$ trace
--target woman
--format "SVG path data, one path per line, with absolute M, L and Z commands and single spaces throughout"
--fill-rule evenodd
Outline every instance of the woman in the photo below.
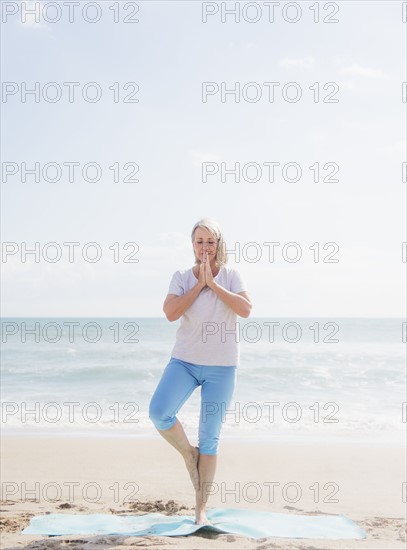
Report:
M 170 322 L 181 318 L 170 360 L 164 371 L 150 403 L 149 416 L 158 431 L 183 457 L 196 493 L 195 524 L 210 524 L 206 514 L 206 492 L 214 479 L 221 426 L 224 421 L 224 414 L 231 401 L 236 381 L 236 370 L 239 363 L 239 333 L 237 317 L 249 317 L 252 305 L 246 287 L 237 270 L 225 267 L 227 260 L 226 246 L 219 226 L 210 218 L 203 218 L 196 223 L 192 230 L 191 236 L 196 263 L 192 268 L 175 272 L 171 280 L 167 296 L 162 309 Z M 201 386 L 201 407 L 199 425 L 199 448 L 190 444 L 180 422 L 175 416 L 197 386 Z

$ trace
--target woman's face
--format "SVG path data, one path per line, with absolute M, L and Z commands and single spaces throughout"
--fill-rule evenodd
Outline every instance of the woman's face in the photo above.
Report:
M 216 256 L 217 245 L 217 241 L 216 237 L 212 235 L 209 231 L 203 228 L 198 227 L 195 231 L 194 236 L 193 246 L 196 258 L 198 258 L 201 263 L 204 251 L 207 251 L 208 255 L 209 262 L 212 264 Z

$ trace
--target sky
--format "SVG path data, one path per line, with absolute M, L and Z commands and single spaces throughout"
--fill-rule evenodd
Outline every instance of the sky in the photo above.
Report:
M 301 2 L 277 2 L 272 19 L 266 2 L 239 3 L 235 14 L 227 14 L 236 2 L 161 1 L 105 2 L 80 2 L 70 23 L 68 7 L 60 2 L 60 13 L 48 2 L 25 2 L 26 7 L 37 11 L 38 21 L 23 12 L 23 2 L 2 2 L 2 74 L 1 287 L 3 316 L 97 316 L 160 317 L 172 274 L 194 264 L 190 235 L 193 225 L 205 215 L 216 220 L 222 229 L 230 255 L 228 265 L 240 271 L 253 303 L 252 317 L 406 317 L 406 264 L 401 257 L 406 235 L 406 182 L 401 176 L 406 157 L 406 103 L 402 96 L 406 73 L 406 28 L 402 1 L 362 1 L 318 2 Z M 77 243 L 72 262 L 66 243 Z M 274 258 L 269 256 L 270 242 L 277 243 Z M 24 172 L 37 166 L 38 176 Z M 23 253 L 37 247 L 38 256 Z M 270 163 L 275 163 L 274 178 L 270 177 Z M 38 96 L 24 93 L 37 88 Z M 101 258 L 92 262 L 98 249 Z

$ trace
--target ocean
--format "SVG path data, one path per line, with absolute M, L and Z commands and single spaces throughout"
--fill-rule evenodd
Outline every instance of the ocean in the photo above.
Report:
M 221 437 L 253 439 L 277 443 L 285 441 L 390 445 L 403 445 L 406 441 L 406 322 L 402 319 L 330 318 L 237 318 L 240 343 L 240 364 L 237 368 L 237 381 L 232 403 L 226 412 Z M 59 436 L 160 437 L 148 416 L 148 405 L 162 373 L 170 358 L 179 321 L 171 323 L 164 318 L 14 318 L 2 318 L 1 403 L 1 431 L 3 435 L 48 435 Z M 191 441 L 197 441 L 201 388 L 197 388 L 177 415 Z

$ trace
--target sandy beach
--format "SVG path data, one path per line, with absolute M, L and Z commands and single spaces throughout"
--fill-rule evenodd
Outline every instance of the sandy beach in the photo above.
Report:
M 5 549 L 18 548 L 81 548 L 92 549 L 138 547 L 190 549 L 323 549 L 406 549 L 406 505 L 402 496 L 406 459 L 404 449 L 355 445 L 299 444 L 239 441 L 235 439 L 222 439 L 213 493 L 208 502 L 208 507 L 241 508 L 291 514 L 344 514 L 365 530 L 368 536 L 366 540 L 323 540 L 272 538 L 252 539 L 232 534 L 218 534 L 204 530 L 192 535 L 175 537 L 143 537 L 85 535 L 48 537 L 20 534 L 33 515 L 52 513 L 80 513 L 143 514 L 147 512 L 187 515 L 194 515 L 194 494 L 182 457 L 162 439 L 29 437 L 7 436 L 2 441 L 1 547 Z

